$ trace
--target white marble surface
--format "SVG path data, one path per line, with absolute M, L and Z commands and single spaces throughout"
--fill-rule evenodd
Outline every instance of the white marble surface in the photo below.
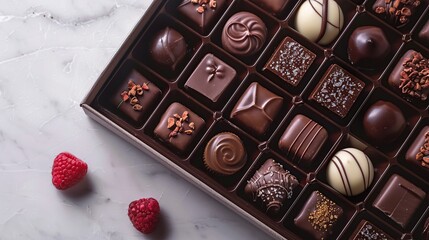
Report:
M 19 239 L 163 239 L 268 239 L 268 237 L 246 221 L 130 145 L 88 118 L 80 108 L 79 104 L 109 60 L 132 28 L 150 4 L 150 0 L 0 0 L 0 236 L 0 240 Z M 81 191 L 68 193 L 57 191 L 51 184 L 51 166 L 53 158 L 61 151 L 70 151 L 90 164 L 87 181 L 81 187 Z M 151 196 L 158 199 L 164 214 L 163 222 L 155 234 L 147 236 L 142 235 L 133 228 L 127 217 L 127 206 L 132 200 Z

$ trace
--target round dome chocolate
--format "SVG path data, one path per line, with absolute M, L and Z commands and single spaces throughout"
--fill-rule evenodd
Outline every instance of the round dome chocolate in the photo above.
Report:
M 406 121 L 404 116 L 401 110 L 396 106 L 390 102 L 380 100 L 371 106 L 366 112 L 363 119 L 363 128 L 366 135 L 369 139 L 372 142 L 379 145 L 384 145 L 389 144 L 393 142 L 402 134 L 406 127 Z
M 243 144 L 240 138 L 236 135 L 232 133 L 227 132 L 223 132 L 213 137 L 208 143 L 205 148 L 204 155 L 204 163 L 208 169 L 216 173 L 224 175 L 232 175 L 240 170 L 245 164 L 247 160 L 247 155 Z
M 385 62 L 387 58 L 391 51 L 390 43 L 387 38 L 382 29 L 378 27 L 372 26 L 363 26 L 355 29 L 349 39 L 348 44 L 348 54 L 350 62 L 358 67 L 368 69 L 374 69 L 380 66 L 380 62 Z
M 372 182 L 374 177 L 374 169 L 372 163 L 365 153 L 358 149 L 354 148 L 346 148 L 337 152 L 328 164 L 327 171 L 327 180 L 330 186 L 342 194 L 348 196 L 356 196 L 368 189 Z
M 311 41 L 323 45 L 328 45 L 337 38 L 343 27 L 344 23 L 344 16 L 341 7 L 333 0 L 306 0 L 300 7 L 295 17 L 295 29 L 305 37 Z
M 222 35 L 222 44 L 225 49 L 229 52 L 235 55 L 244 57 L 252 55 L 259 51 L 265 43 L 267 36 L 267 28 L 264 22 L 257 16 L 249 12 L 239 12 L 232 16 L 227 22 L 223 30 Z
M 161 66 L 166 67 L 174 71 L 181 60 L 185 57 L 187 50 L 187 44 L 184 37 L 178 32 L 170 27 L 166 27 L 155 35 L 150 46 L 150 53 L 153 60 Z

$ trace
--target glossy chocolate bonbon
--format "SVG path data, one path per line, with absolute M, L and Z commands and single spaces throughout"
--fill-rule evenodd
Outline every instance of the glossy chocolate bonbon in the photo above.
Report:
M 391 47 L 389 41 L 381 28 L 372 26 L 363 26 L 355 29 L 349 39 L 348 44 L 348 55 L 350 62 L 358 67 L 366 69 L 374 69 L 379 67 L 381 62 L 385 61 L 385 60 L 389 55 L 391 51 Z
M 153 37 L 152 42 L 149 47 L 152 60 L 161 66 L 168 69 L 175 71 L 178 64 L 182 61 L 186 54 L 187 50 L 187 44 L 185 39 L 183 35 L 176 30 L 170 27 L 166 27 L 160 31 Z
M 394 104 L 390 102 L 381 100 L 375 103 L 366 111 L 362 122 L 364 131 L 370 142 L 379 145 L 377 146 L 390 144 L 398 139 L 405 129 L 407 123 L 402 111 Z
M 141 149 L 148 149 L 160 161 L 188 179 L 194 179 L 198 185 L 273 235 L 275 239 L 311 239 L 314 228 L 311 223 L 308 231 L 295 227 L 295 221 L 312 193 L 318 191 L 342 209 L 342 217 L 329 228 L 326 239 L 350 239 L 362 218 L 396 239 L 420 239 L 428 213 L 429 197 L 425 197 L 416 212 L 411 216 L 405 229 L 373 205 L 392 175 L 397 174 L 423 190 L 428 189 L 426 158 L 424 139 L 418 135 L 429 124 L 428 101 L 402 93 L 402 88 L 389 85 L 389 77 L 409 49 L 418 52 L 424 57 L 429 57 L 429 46 L 422 35 L 428 20 L 429 2 L 424 0 L 404 26 L 393 26 L 383 16 L 376 14 L 372 7 L 377 0 L 335 0 L 343 15 L 337 15 L 335 26 L 344 25 L 330 30 L 330 24 L 322 31 L 323 13 L 310 8 L 300 10 L 306 1 L 225 0 L 223 7 L 210 8 L 210 3 L 223 4 L 220 0 L 194 1 L 185 5 L 194 7 L 188 15 L 180 11 L 179 7 L 183 0 L 155 0 L 148 13 L 137 26 L 92 90 L 83 107 L 94 118 Z M 328 164 L 335 153 L 345 148 L 361 149 L 370 159 L 374 168 L 374 180 L 365 191 L 355 196 L 345 196 L 329 185 L 327 178 Z M 287 197 L 274 215 L 261 198 L 250 196 L 245 191 L 247 183 L 268 159 L 273 159 L 298 180 L 289 199 Z M 232 133 L 239 137 L 245 149 L 246 161 L 242 168 L 234 166 L 234 173 L 227 175 L 209 169 L 204 163 L 205 147 L 219 133 Z M 364 115 L 378 101 L 390 102 L 400 110 L 404 121 L 399 116 L 399 130 L 406 126 L 401 133 L 382 141 L 372 140 L 365 130 Z M 109 101 L 114 99 L 122 102 L 121 93 L 128 90 L 129 74 L 136 70 L 146 80 L 133 82 L 143 87 L 142 82 L 149 82 L 149 90 L 137 96 L 138 101 L 144 104 L 152 90 L 159 89 L 158 96 L 149 107 L 142 106 L 142 114 L 148 114 L 135 121 Z M 240 53 L 250 54 L 245 56 L 230 51 L 222 44 L 222 34 L 227 22 L 235 15 L 244 12 L 251 13 L 262 21 L 252 21 L 263 31 L 247 31 L 252 27 L 247 24 L 238 24 L 244 48 Z M 360 33 L 369 33 L 365 39 L 372 39 L 372 26 L 381 29 L 389 42 L 370 52 L 381 60 L 368 59 L 365 55 L 368 51 L 358 52 L 359 61 L 350 61 L 347 49 L 354 30 L 360 32 L 361 28 L 369 27 Z M 240 99 L 254 83 L 275 95 L 273 101 L 261 101 L 261 97 Z M 162 119 L 166 111 L 175 102 L 189 110 L 190 121 L 170 116 L 174 120 Z M 317 19 L 305 27 L 323 38 L 315 43 L 297 28 L 298 16 Z M 186 47 L 160 48 L 158 59 L 152 48 L 154 38 L 166 40 L 160 42 Z M 344 69 L 344 82 L 332 81 L 322 86 L 334 65 L 339 66 L 331 74 L 343 74 L 338 69 Z M 365 84 L 360 91 L 350 91 L 350 82 Z M 290 149 L 278 145 L 281 139 L 285 142 L 297 139 Z M 230 117 L 236 105 L 251 107 Z M 170 32 L 168 39 L 156 37 L 167 28 L 178 33 Z M 162 129 L 175 139 L 163 138 L 154 131 Z M 288 130 L 287 137 L 282 138 L 289 126 L 301 127 L 302 133 Z M 199 80 L 211 79 L 204 89 L 197 87 Z M 277 13 L 268 9 L 279 3 L 285 3 Z M 374 54 L 390 46 L 390 53 L 383 59 L 383 54 Z M 323 6 L 323 0 L 310 0 L 316 8 Z M 333 98 L 316 99 L 316 92 Z M 120 107 L 132 107 L 128 98 Z M 408 150 L 415 147 L 420 153 L 407 154 Z M 235 70 L 235 74 L 217 70 L 229 70 L 226 65 Z M 176 131 L 177 121 L 185 127 Z M 239 119 L 242 112 L 246 115 L 244 122 Z M 210 21 L 201 18 L 214 14 Z M 190 17 L 201 17 L 194 22 Z M 212 59 L 217 64 L 208 64 Z M 314 227 L 323 227 L 315 222 Z M 141 112 L 131 109 L 133 114 Z M 196 119 L 205 121 L 198 124 Z M 364 44 L 364 49 L 372 49 Z M 329 35 L 331 40 L 323 39 Z M 331 216 L 331 210 L 325 214 Z

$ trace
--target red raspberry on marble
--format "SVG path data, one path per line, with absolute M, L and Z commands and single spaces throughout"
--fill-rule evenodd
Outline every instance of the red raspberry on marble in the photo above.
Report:
M 55 187 L 60 190 L 64 190 L 69 188 L 76 184 L 85 177 L 88 167 L 86 163 L 69 153 L 63 152 L 58 155 L 54 160 L 52 171 L 52 182 Z
M 157 200 L 152 198 L 144 198 L 131 202 L 128 209 L 128 215 L 134 227 L 141 232 L 145 234 L 148 234 L 154 231 L 156 227 L 158 221 L 158 217 L 160 212 L 160 208 Z

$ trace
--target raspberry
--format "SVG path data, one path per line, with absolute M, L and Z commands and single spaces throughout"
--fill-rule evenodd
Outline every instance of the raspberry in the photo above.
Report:
M 144 198 L 131 202 L 128 209 L 128 215 L 134 227 L 141 232 L 145 234 L 149 234 L 155 230 L 158 220 L 160 209 L 159 205 L 156 199 L 150 198 Z
M 64 190 L 69 188 L 78 183 L 82 179 L 83 179 L 87 172 L 88 167 L 86 163 L 69 153 L 63 152 L 58 155 L 54 160 L 52 171 L 52 182 L 55 187 L 60 190 Z

